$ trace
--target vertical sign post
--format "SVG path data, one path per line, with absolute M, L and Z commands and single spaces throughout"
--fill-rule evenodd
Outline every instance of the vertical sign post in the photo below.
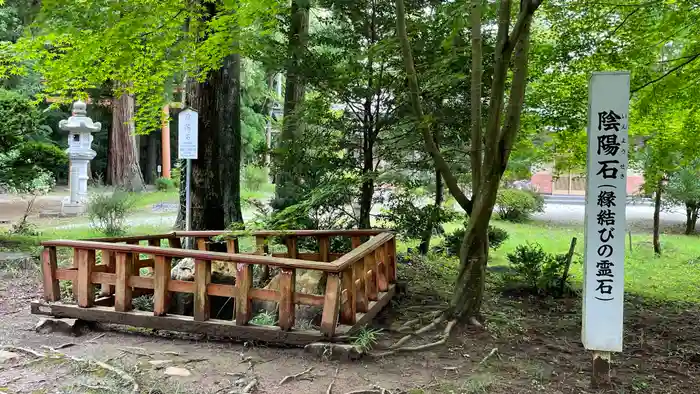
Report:
M 198 113 L 191 108 L 187 108 L 179 113 L 178 118 L 178 147 L 179 159 L 186 159 L 186 232 L 191 230 L 191 165 L 191 159 L 197 159 L 198 149 Z
M 586 203 L 582 336 L 582 341 L 586 349 L 593 351 L 593 368 L 592 385 L 599 386 L 610 382 L 610 362 L 611 352 L 621 352 L 623 335 L 624 261 L 625 254 L 626 208 L 627 191 L 626 187 L 629 145 L 628 136 L 628 122 L 630 83 L 630 76 L 628 72 L 593 73 L 589 83 L 589 110 Z

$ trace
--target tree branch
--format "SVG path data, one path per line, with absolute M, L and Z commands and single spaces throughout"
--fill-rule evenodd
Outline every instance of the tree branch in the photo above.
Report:
M 512 50 L 518 41 L 525 28 L 527 23 L 529 23 L 530 18 L 541 4 L 541 0 L 521 0 L 521 5 L 517 20 L 509 37 L 506 45 L 506 49 Z
M 470 214 L 472 210 L 472 201 L 468 199 L 460 188 L 456 179 L 434 142 L 432 134 L 427 123 L 424 118 L 420 101 L 418 82 L 411 49 L 406 29 L 406 20 L 405 9 L 403 0 L 396 0 L 397 18 L 397 30 L 398 38 L 401 44 L 409 87 L 409 95 L 414 114 L 419 122 L 418 127 L 422 134 L 426 149 L 433 158 L 436 168 L 440 171 L 451 194 L 465 211 Z
M 644 88 L 662 80 L 663 79 L 674 72 L 681 69 L 687 65 L 691 63 L 700 57 L 700 52 L 688 58 L 686 61 L 685 61 L 678 65 L 672 68 L 661 76 L 647 82 L 638 87 L 631 90 L 631 93 L 634 93 Z
M 500 164 L 499 170 L 501 174 L 505 171 L 510 153 L 520 126 L 521 115 L 527 82 L 530 29 L 532 13 L 528 19 L 527 17 L 520 39 L 516 45 L 514 57 L 514 69 L 506 119 L 502 128 L 500 137 L 501 141 Z

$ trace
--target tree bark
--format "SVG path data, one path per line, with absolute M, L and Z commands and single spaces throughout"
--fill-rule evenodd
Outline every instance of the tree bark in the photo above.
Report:
M 227 228 L 233 222 L 242 222 L 240 203 L 240 154 L 241 144 L 240 121 L 240 99 L 234 96 L 239 96 L 240 57 L 231 55 L 225 58 L 221 68 L 211 72 L 205 82 L 189 81 L 187 95 L 188 105 L 198 112 L 198 144 L 199 148 L 198 159 L 192 160 L 191 191 L 191 222 L 192 230 L 219 230 Z M 185 194 L 181 193 L 181 211 L 185 205 Z M 181 171 L 181 178 L 186 178 L 184 166 Z M 180 216 L 184 218 L 184 211 Z
M 660 236 L 660 218 L 661 198 L 663 183 L 663 178 L 660 178 L 657 184 L 656 193 L 654 203 L 653 226 L 653 245 L 654 251 L 656 255 L 661 255 Z
M 305 80 L 302 70 L 302 62 L 308 41 L 309 17 L 309 0 L 293 0 L 291 6 L 291 23 L 288 35 L 288 53 L 286 69 L 287 75 L 283 114 L 283 124 L 276 156 L 277 165 L 276 184 L 276 197 L 273 204 L 275 209 L 283 209 L 294 204 L 302 196 L 298 196 L 298 178 L 295 174 L 294 167 L 298 158 L 294 153 L 296 143 L 302 127 L 298 111 L 303 100 L 305 89 Z
M 699 206 L 696 202 L 692 201 L 686 201 L 686 222 L 685 235 L 691 235 L 695 233 L 696 224 L 697 224 Z
M 144 189 L 144 183 L 138 161 L 134 121 L 134 100 L 133 96 L 126 93 L 121 93 L 119 97 L 114 99 L 112 105 L 113 109 L 112 124 L 112 129 L 109 138 L 109 150 L 107 180 L 109 184 L 130 191 L 140 191 Z

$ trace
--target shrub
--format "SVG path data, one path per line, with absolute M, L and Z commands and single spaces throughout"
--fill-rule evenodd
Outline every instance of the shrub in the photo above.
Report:
M 449 256 L 458 256 L 462 241 L 465 235 L 465 228 L 463 227 L 446 236 L 444 242 L 444 252 Z M 490 225 L 488 229 L 489 247 L 495 250 L 499 248 L 510 236 L 506 230 Z
M 544 198 L 537 193 L 532 191 L 513 189 L 501 189 L 497 196 L 496 205 L 497 213 L 501 219 L 513 222 L 521 222 L 529 219 L 532 214 L 538 212 L 543 212 L 544 208 Z
M 99 193 L 93 194 L 90 198 L 88 208 L 88 213 L 92 226 L 108 236 L 116 236 L 124 234 L 125 220 L 127 215 L 133 208 L 134 200 L 131 194 L 124 191 L 118 190 L 111 193 Z
M 514 252 L 507 255 L 508 260 L 510 261 L 517 276 L 527 285 L 529 289 L 544 295 L 560 295 L 561 283 L 566 265 L 567 255 L 565 254 L 554 255 L 543 251 L 541 247 L 538 243 L 527 243 L 522 245 L 517 246 Z
M 244 188 L 250 191 L 259 191 L 268 181 L 268 175 L 266 169 L 258 166 L 249 165 L 244 167 L 243 173 L 242 175 Z
M 158 191 L 167 191 L 175 188 L 175 185 L 172 179 L 161 177 L 160 177 L 156 179 L 155 184 Z
M 409 239 L 420 239 L 426 231 L 431 218 L 433 218 L 433 233 L 440 233 L 441 224 L 449 222 L 456 218 L 457 213 L 449 208 L 443 206 L 437 207 L 433 204 L 425 205 L 421 203 L 419 198 L 410 191 L 405 189 L 391 195 L 386 203 L 386 208 L 380 216 L 381 219 L 389 222 L 394 230 L 403 237 Z

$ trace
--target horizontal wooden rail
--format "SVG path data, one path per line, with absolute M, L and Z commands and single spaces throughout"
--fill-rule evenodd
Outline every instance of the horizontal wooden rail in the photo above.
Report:
M 104 250 L 128 253 L 140 253 L 167 257 L 184 258 L 192 258 L 202 260 L 206 260 L 227 261 L 244 264 L 253 264 L 266 265 L 285 268 L 289 268 L 308 269 L 329 272 L 339 272 L 336 264 L 258 255 L 237 254 L 170 248 L 112 243 L 88 241 L 56 240 L 41 242 L 44 247 L 67 247 L 90 250 Z
M 356 262 L 360 260 L 394 238 L 394 234 L 390 233 L 382 233 L 372 238 L 333 262 L 338 268 L 338 271 L 342 271 L 353 265 Z
M 163 239 L 167 239 L 177 237 L 173 231 L 169 233 L 149 235 L 140 235 L 117 237 L 107 237 L 95 238 L 81 239 L 82 241 L 105 242 L 115 243 L 116 242 L 122 242 L 145 241 L 158 240 Z
M 373 236 L 384 233 L 391 232 L 391 230 L 381 229 L 351 229 L 347 230 L 262 230 L 249 232 L 243 231 L 224 231 L 220 230 L 194 231 L 175 231 L 174 235 L 178 237 L 211 237 L 224 235 L 225 236 L 286 236 L 343 236 L 347 237 L 356 236 Z

